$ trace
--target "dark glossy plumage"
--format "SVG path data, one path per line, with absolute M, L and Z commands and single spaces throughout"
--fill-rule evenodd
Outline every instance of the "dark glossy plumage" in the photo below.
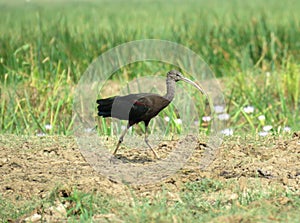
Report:
M 104 117 L 112 117 L 117 118 L 123 120 L 128 120 L 130 126 L 131 126 L 142 121 L 144 121 L 147 126 L 150 120 L 154 117 L 164 108 L 171 102 L 158 94 L 142 93 L 139 94 L 132 94 L 124 96 L 117 96 L 109 98 L 97 100 L 98 107 L 98 115 Z

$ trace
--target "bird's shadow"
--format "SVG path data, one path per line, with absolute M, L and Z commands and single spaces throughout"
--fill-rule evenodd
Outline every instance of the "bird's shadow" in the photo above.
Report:
M 119 160 L 125 163 L 134 163 L 139 164 L 152 163 L 157 161 L 155 160 L 145 156 L 138 156 L 130 157 L 120 154 L 117 155 L 116 154 L 114 158 Z

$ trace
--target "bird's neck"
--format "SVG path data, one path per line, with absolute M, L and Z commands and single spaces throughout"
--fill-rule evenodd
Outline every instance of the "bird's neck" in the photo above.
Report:
M 167 92 L 164 97 L 165 98 L 169 101 L 171 102 L 173 100 L 175 93 L 175 88 L 176 84 L 174 80 L 168 77 L 167 76 L 166 84 L 167 88 Z

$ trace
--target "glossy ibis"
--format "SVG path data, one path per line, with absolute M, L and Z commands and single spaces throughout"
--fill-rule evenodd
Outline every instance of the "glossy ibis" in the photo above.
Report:
M 123 132 L 120 137 L 117 145 L 115 150 L 113 154 L 115 155 L 119 147 L 122 142 L 125 135 L 130 127 L 135 124 L 143 121 L 145 125 L 145 136 L 144 140 L 147 145 L 152 151 L 157 159 L 159 158 L 156 152 L 150 145 L 148 141 L 147 131 L 150 120 L 158 114 L 162 110 L 170 104 L 174 97 L 175 93 L 175 83 L 181 80 L 191 84 L 201 91 L 202 94 L 205 94 L 202 88 L 192 81 L 184 77 L 180 72 L 175 70 L 172 70 L 167 73 L 166 85 L 167 87 L 167 93 L 163 96 L 157 94 L 149 93 L 130 94 L 125 96 L 118 96 L 102 99 L 97 100 L 98 115 L 104 117 L 112 117 L 117 118 L 123 120 L 128 120 L 127 128 Z

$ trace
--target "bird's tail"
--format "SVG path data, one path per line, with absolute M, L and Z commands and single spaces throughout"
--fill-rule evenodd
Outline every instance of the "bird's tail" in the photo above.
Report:
M 98 115 L 100 116 L 107 117 L 111 117 L 111 113 L 113 102 L 114 104 L 115 97 L 111 97 L 109 98 L 103 99 L 99 99 L 96 101 L 98 105 L 97 107 L 98 111 Z

